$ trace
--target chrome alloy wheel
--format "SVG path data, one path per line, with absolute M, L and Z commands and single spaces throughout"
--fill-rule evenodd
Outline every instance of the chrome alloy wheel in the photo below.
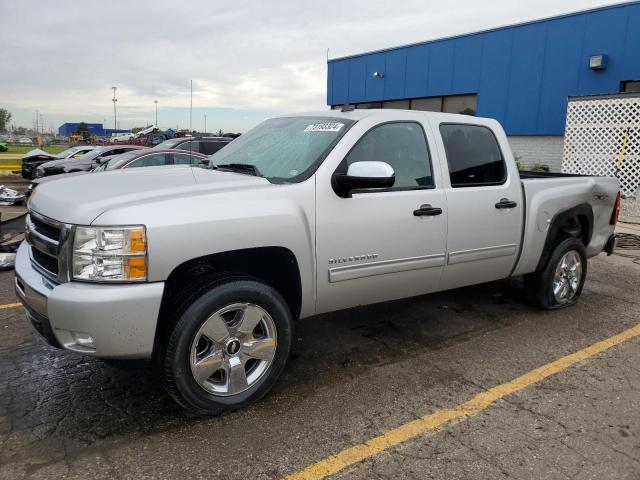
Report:
M 235 303 L 222 308 L 207 318 L 195 336 L 191 346 L 190 361 L 191 372 L 197 383 L 208 393 L 219 396 L 229 396 L 243 392 L 256 383 L 270 367 L 275 355 L 277 343 L 275 323 L 269 314 L 260 306 L 249 303 Z
M 574 250 L 570 250 L 564 255 L 558 263 L 555 270 L 553 282 L 553 294 L 556 301 L 560 304 L 565 304 L 570 302 L 575 296 L 579 288 L 582 281 L 583 266 L 581 257 L 578 252 Z

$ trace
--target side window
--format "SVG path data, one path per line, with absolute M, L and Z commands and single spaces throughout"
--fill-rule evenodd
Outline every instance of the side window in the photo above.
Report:
M 193 164 L 197 164 L 201 163 L 203 159 L 200 157 L 186 153 L 173 153 L 173 163 L 177 165 Z
M 350 164 L 361 161 L 380 161 L 388 163 L 393 169 L 395 173 L 395 182 L 392 188 L 422 188 L 434 186 L 429 153 L 424 132 L 420 124 L 413 122 L 398 122 L 380 125 L 366 133 L 349 153 L 345 159 L 347 169 Z
M 449 173 L 452 187 L 456 188 L 474 186 L 503 184 L 506 180 L 506 166 L 497 141 L 493 133 L 489 128 L 482 126 L 459 124 L 441 124 L 440 129 L 445 149 L 449 169 Z
M 126 168 L 151 167 L 149 166 L 160 166 L 165 165 L 165 153 L 159 154 L 152 154 L 144 156 L 136 160 L 125 167 Z
M 181 150 L 199 152 L 199 142 L 197 141 L 189 141 L 183 143 L 179 145 L 178 149 Z
M 208 155 L 215 153 L 223 147 L 229 143 L 230 142 L 210 141 L 204 141 L 206 142 L 201 142 L 201 146 L 203 150 L 201 153 Z

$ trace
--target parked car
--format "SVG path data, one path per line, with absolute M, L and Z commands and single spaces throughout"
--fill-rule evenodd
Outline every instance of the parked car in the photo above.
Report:
M 159 151 L 155 149 L 143 149 L 139 150 L 133 150 L 117 155 L 113 155 L 102 158 L 100 165 L 89 171 L 77 171 L 57 175 L 40 177 L 32 180 L 25 192 L 26 197 L 30 197 L 38 186 L 48 182 L 61 179 L 84 174 L 118 169 L 157 166 L 178 165 L 204 165 L 208 164 L 209 160 L 207 156 L 194 152 L 182 152 L 168 149 Z
M 33 145 L 33 140 L 27 137 L 21 137 L 18 139 L 18 143 L 25 145 Z
M 111 158 L 94 169 L 94 172 L 107 171 L 126 168 L 132 168 L 173 165 L 203 165 L 208 164 L 209 160 L 207 156 L 196 152 L 184 152 L 171 149 L 158 149 L 152 148 L 128 152 Z
M 110 141 L 116 143 L 127 143 L 131 141 L 135 136 L 133 133 L 125 133 L 117 134 L 115 133 L 111 135 Z
M 7 151 L 9 146 L 8 145 L 6 142 L 2 141 L 0 141 L 0 152 L 5 152 Z
M 233 140 L 233 138 L 223 137 L 181 137 L 166 140 L 154 147 L 160 149 L 170 148 L 198 152 L 207 155 L 211 155 L 227 145 Z
M 615 245 L 614 230 L 620 207 L 619 183 L 615 178 L 541 173 L 520 175 L 503 129 L 496 120 L 433 112 L 364 109 L 290 115 L 265 121 L 210 157 L 210 168 L 140 168 L 74 177 L 42 185 L 30 200 L 26 240 L 19 248 L 16 260 L 16 289 L 33 325 L 52 345 L 88 355 L 111 358 L 155 358 L 163 386 L 180 405 L 200 414 L 214 414 L 246 405 L 272 389 L 288 360 L 295 320 L 327 312 L 523 275 L 527 292 L 538 307 L 552 310 L 574 305 L 580 297 L 587 271 L 587 259 L 604 251 L 611 255 Z
M 76 159 L 55 160 L 43 164 L 36 168 L 34 177 L 38 178 L 66 173 L 82 171 L 89 171 L 97 167 L 105 157 L 117 155 L 134 150 L 138 150 L 143 147 L 131 145 L 110 145 L 96 148 L 90 152 Z
M 76 159 L 82 156 L 88 152 L 93 150 L 97 147 L 89 145 L 79 145 L 67 149 L 57 154 L 52 154 L 40 149 L 33 149 L 22 157 L 22 162 L 21 173 L 23 178 L 34 178 L 35 169 L 39 166 L 45 163 L 53 160 L 72 159 Z

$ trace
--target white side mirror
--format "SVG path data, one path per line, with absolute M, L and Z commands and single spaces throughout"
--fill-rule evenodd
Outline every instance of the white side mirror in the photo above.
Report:
M 390 178 L 394 177 L 394 170 L 388 163 L 380 161 L 362 161 L 353 163 L 348 167 L 347 176 L 351 177 L 372 178 Z

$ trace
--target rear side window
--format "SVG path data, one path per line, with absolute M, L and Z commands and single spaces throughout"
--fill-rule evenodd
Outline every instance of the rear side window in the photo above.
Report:
M 388 163 L 393 169 L 395 174 L 395 182 L 392 189 L 430 188 L 434 185 L 431 169 L 429 153 L 424 133 L 421 126 L 413 122 L 398 122 L 383 124 L 372 129 L 363 136 L 346 157 L 346 165 L 362 161 L 380 161 Z
M 130 164 L 124 168 L 133 168 L 155 166 L 160 166 L 165 165 L 165 156 L 164 152 L 159 154 L 152 154 L 146 155 L 134 161 Z
M 499 145 L 492 131 L 488 128 L 483 126 L 460 124 L 441 124 L 440 129 L 445 149 L 449 170 L 451 184 L 453 188 L 489 185 L 496 185 L 503 184 L 506 180 L 506 166 Z
M 202 141 L 201 144 L 202 151 L 200 152 L 209 155 L 210 155 L 215 153 L 230 142 L 212 141 Z
M 182 143 L 177 147 L 177 149 L 196 152 L 200 152 L 199 147 L 200 149 L 200 145 L 198 141 L 190 141 Z
M 188 164 L 186 165 L 194 164 L 198 164 L 203 162 L 203 158 L 187 153 L 173 153 L 173 163 L 176 165 L 181 165 Z

